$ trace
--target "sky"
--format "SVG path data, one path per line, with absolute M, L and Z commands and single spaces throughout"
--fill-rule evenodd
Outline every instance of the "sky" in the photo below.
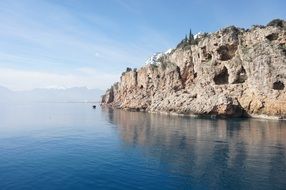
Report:
M 84 86 L 90 88 L 105 89 L 118 80 L 122 72 L 128 67 L 140 67 L 154 53 L 164 51 L 175 46 L 191 29 L 194 34 L 198 32 L 213 32 L 223 27 L 234 25 L 240 27 L 249 27 L 254 24 L 266 24 L 274 18 L 286 19 L 286 0 L 215 0 L 94 0 L 0 0 L 0 85 L 15 90 L 30 90 L 36 88 L 55 88 Z

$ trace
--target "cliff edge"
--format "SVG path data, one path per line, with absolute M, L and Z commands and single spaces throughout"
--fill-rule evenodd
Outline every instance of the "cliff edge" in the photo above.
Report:
M 286 79 L 286 21 L 277 19 L 272 21 L 265 26 L 254 26 L 249 29 L 238 28 L 233 26 L 225 28 L 213 33 L 204 33 L 184 39 L 176 48 L 163 53 L 156 54 L 148 60 L 146 65 L 137 70 L 128 68 L 122 75 L 119 82 L 115 83 L 102 97 L 102 105 L 109 105 L 117 108 L 140 111 L 174 113 L 190 115 L 194 115 L 228 117 L 241 117 L 245 116 L 252 117 L 286 118 L 286 91 L 285 87 Z

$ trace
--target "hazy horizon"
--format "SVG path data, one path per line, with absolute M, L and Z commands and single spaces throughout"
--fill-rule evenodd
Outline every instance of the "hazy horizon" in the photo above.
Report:
M 74 86 L 70 87 L 58 86 L 53 86 L 39 87 L 31 89 L 20 89 L 18 90 L 12 89 L 6 86 L 0 85 L 0 89 L 4 89 L 14 92 L 24 92 L 28 91 L 43 90 L 63 90 L 76 89 L 80 89 L 95 90 L 99 90 L 103 91 L 107 89 L 94 88 L 90 88 L 85 86 Z
M 15 103 L 17 104 L 27 102 L 27 103 L 38 102 L 93 102 L 100 101 L 102 95 L 103 95 L 104 91 L 100 89 L 90 89 L 86 87 L 81 87 L 61 88 L 57 88 L 53 87 L 49 88 L 37 88 L 30 90 L 20 90 L 16 91 L 2 86 L 0 86 L 0 102 L 1 106 L 4 104 L 8 104 Z

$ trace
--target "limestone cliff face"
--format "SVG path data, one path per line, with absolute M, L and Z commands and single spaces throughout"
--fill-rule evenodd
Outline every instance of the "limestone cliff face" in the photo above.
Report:
M 128 68 L 122 75 L 119 82 L 114 84 L 106 93 L 102 98 L 102 105 L 110 105 L 119 108 L 133 110 L 155 112 L 175 113 L 197 115 L 213 115 L 225 117 L 258 116 L 266 116 L 278 118 L 286 118 L 286 91 L 285 87 L 286 79 L 286 21 L 280 20 L 273 20 L 266 26 L 255 26 L 250 29 L 244 29 L 233 27 L 224 28 L 217 32 L 213 33 L 199 35 L 193 40 L 184 41 L 171 51 L 157 56 L 154 63 L 148 64 L 137 70 Z

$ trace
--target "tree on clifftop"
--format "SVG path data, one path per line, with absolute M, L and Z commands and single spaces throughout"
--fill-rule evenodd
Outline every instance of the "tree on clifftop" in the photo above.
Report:
M 194 39 L 194 35 L 192 33 L 191 28 L 189 32 L 188 42 L 191 44 L 193 44 L 195 40 Z

